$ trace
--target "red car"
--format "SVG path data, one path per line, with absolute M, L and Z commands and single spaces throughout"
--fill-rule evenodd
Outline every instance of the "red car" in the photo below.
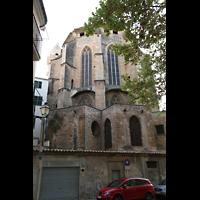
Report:
M 116 180 L 111 183 L 106 187 L 105 187 L 98 191 L 97 196 L 96 195 L 97 200 L 127 200 L 140 199 L 151 200 L 156 196 L 154 188 L 150 181 L 148 179 L 140 178 L 122 178 L 117 180 Z

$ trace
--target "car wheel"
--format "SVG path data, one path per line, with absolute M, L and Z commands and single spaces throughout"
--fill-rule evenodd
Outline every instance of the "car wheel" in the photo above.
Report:
M 122 200 L 122 199 L 121 195 L 115 195 L 113 200 Z
M 149 192 L 147 194 L 146 192 L 145 200 L 152 200 L 153 198 L 152 194 Z

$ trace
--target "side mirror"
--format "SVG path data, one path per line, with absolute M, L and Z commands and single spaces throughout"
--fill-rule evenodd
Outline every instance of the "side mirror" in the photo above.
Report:
M 126 189 L 127 187 L 127 185 L 124 185 L 123 188 Z

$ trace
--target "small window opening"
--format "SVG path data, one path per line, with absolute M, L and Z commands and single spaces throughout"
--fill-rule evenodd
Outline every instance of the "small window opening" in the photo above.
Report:
M 80 34 L 80 38 L 82 36 L 84 36 L 84 32 L 81 32 Z
M 71 89 L 73 89 L 73 78 L 71 81 Z
M 146 164 L 147 164 L 147 168 L 157 168 L 156 161 L 147 161 Z
M 155 128 L 156 126 L 157 135 L 164 135 L 165 134 L 164 129 L 164 125 L 156 125 Z
M 58 53 L 54 54 L 57 55 L 58 55 Z

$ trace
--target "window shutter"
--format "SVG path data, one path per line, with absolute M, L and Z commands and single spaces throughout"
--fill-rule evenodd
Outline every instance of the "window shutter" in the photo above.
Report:
M 42 105 L 42 97 L 38 96 L 38 100 L 37 105 L 40 106 Z
M 37 89 L 38 87 L 38 81 L 35 81 L 34 84 Z
M 39 81 L 39 86 L 37 87 L 41 89 L 42 87 L 42 82 Z

